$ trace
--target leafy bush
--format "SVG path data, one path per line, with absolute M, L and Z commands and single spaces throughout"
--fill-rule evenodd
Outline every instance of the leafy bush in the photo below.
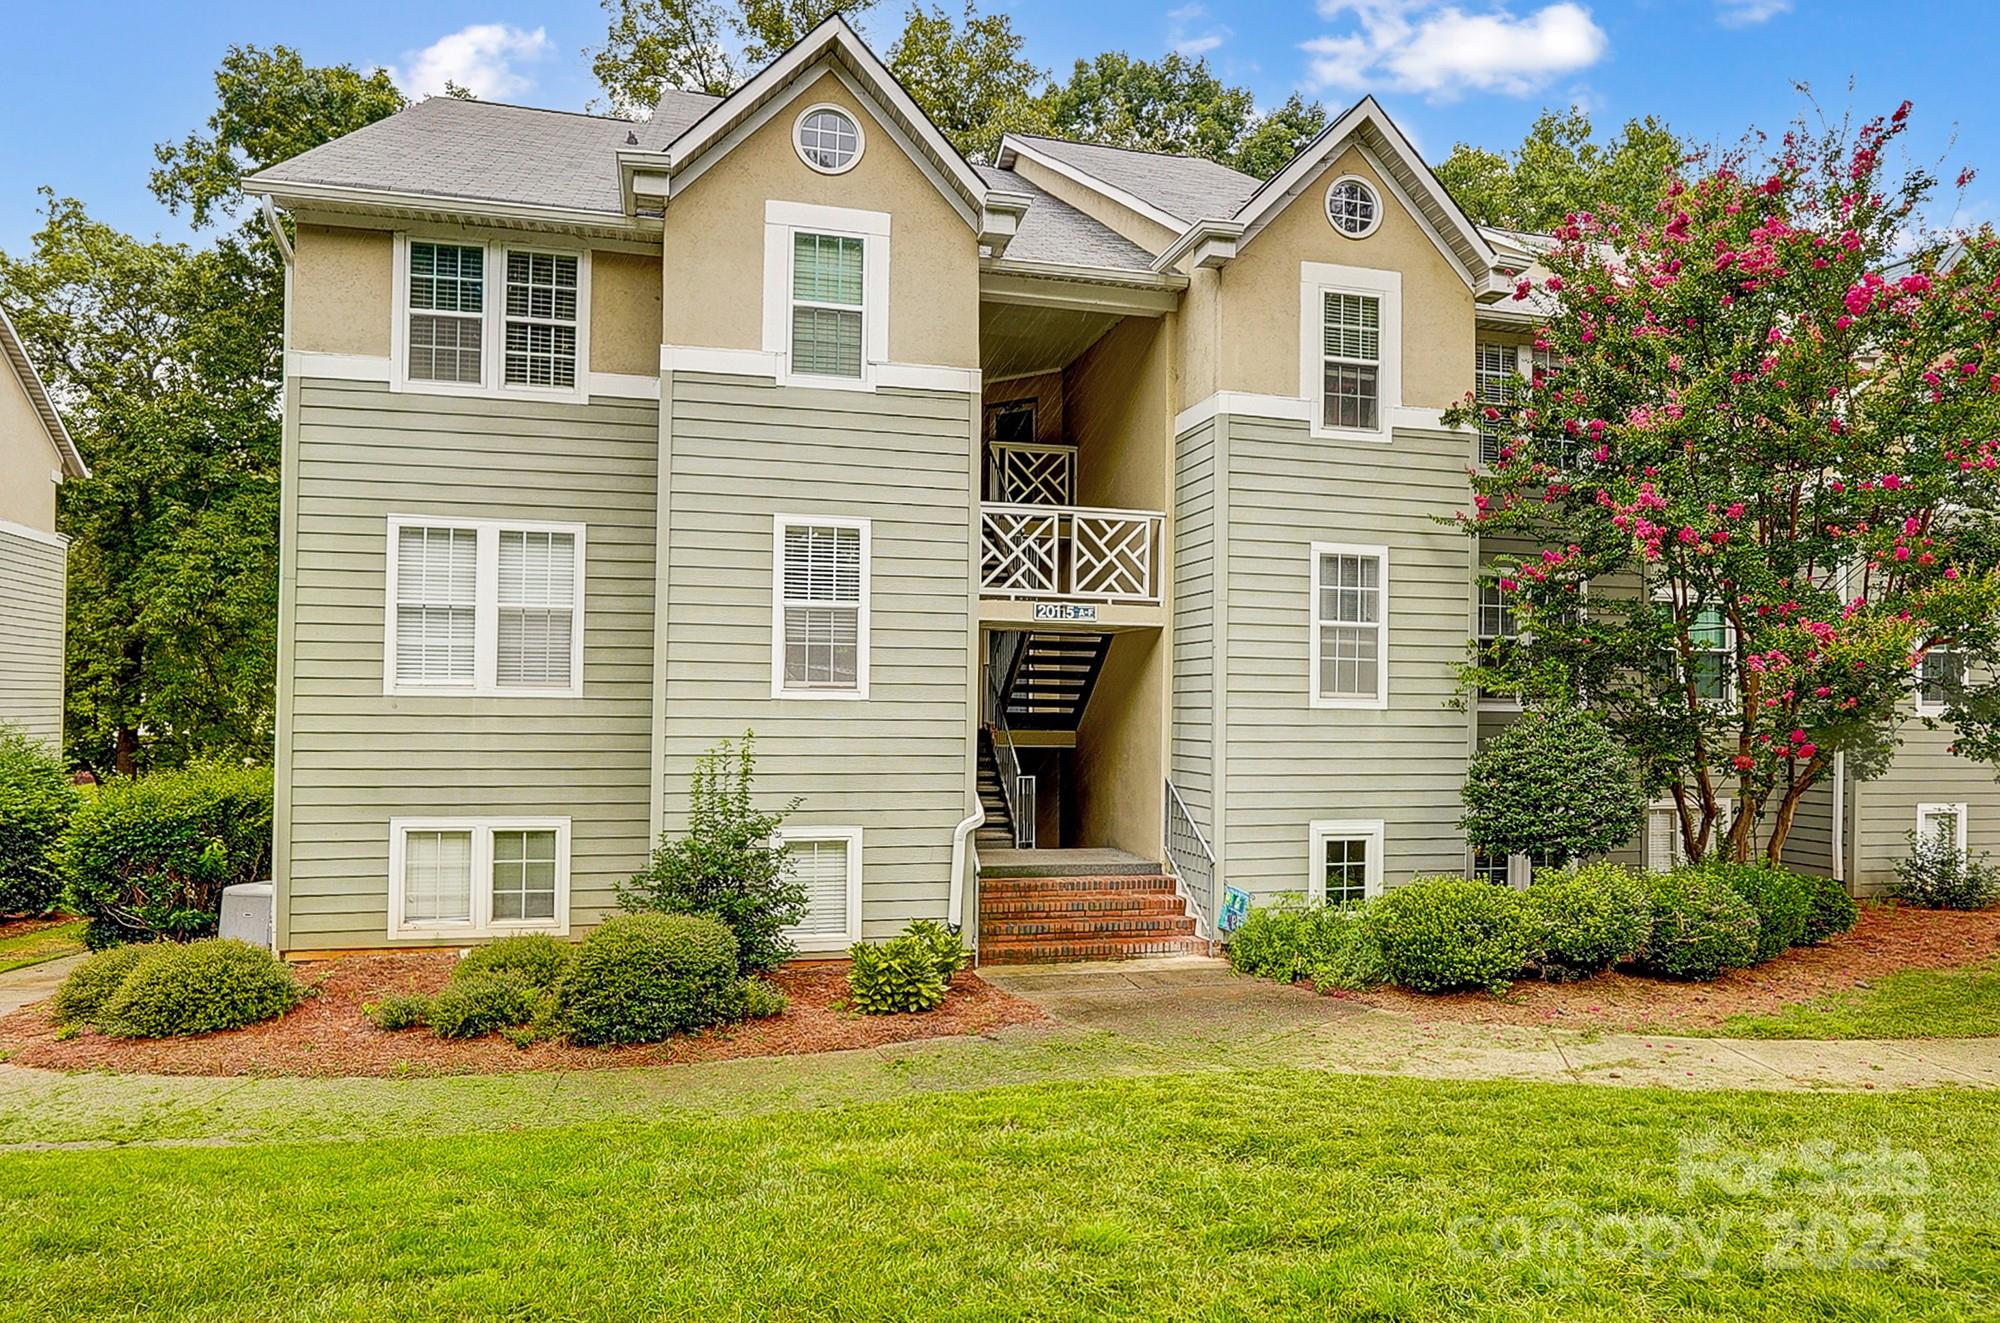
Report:
M 1748 967 L 1754 962 L 1758 947 L 1759 921 L 1756 909 L 1722 878 L 1696 865 L 1648 877 L 1652 927 L 1640 962 L 1649 972 L 1677 979 L 1709 980 L 1731 969 Z
M 1290 982 L 1304 980 L 1321 989 L 1335 988 L 1353 990 L 1381 985 L 1386 980 L 1380 948 L 1366 922 L 1364 905 L 1306 906 L 1294 901 L 1252 909 L 1232 935 L 1226 949 L 1232 967 L 1240 972 Z
M 184 941 L 215 933 L 223 887 L 267 877 L 271 854 L 272 780 L 270 769 L 208 767 L 153 774 L 137 781 L 109 783 L 77 806 L 63 850 L 70 908 L 90 920 L 85 941 L 95 949 L 121 942 L 166 937 Z
M 50 748 L 7 726 L 0 726 L 0 914 L 38 914 L 49 908 L 61 892 L 60 841 L 79 798 L 63 763 Z
M 744 993 L 737 963 L 737 942 L 729 927 L 718 919 L 700 915 L 641 913 L 609 919 L 582 942 L 556 988 L 556 1013 L 574 1040 L 588 1045 L 651 1042 L 742 1017 Z
M 1569 980 L 1595 974 L 1633 957 L 1643 949 L 1650 931 L 1651 913 L 1645 885 L 1624 868 L 1605 862 L 1537 873 L 1523 898 L 1533 929 L 1534 964 L 1546 979 Z
M 121 985 L 137 961 L 152 949 L 149 945 L 132 944 L 100 951 L 88 957 L 71 972 L 57 990 L 52 1000 L 52 1008 L 58 1022 L 71 1025 L 93 1023 L 102 1006 Z
M 1367 907 L 1365 921 L 1382 954 L 1383 969 L 1390 981 L 1421 991 L 1432 992 L 1477 987 L 1500 991 L 1525 967 L 1532 949 L 1532 925 L 1519 893 L 1481 881 L 1452 877 L 1422 878 L 1390 891 Z
M 1850 894 L 1844 881 L 1826 876 L 1809 876 L 1812 887 L 1812 903 L 1801 939 L 1802 945 L 1819 945 L 1835 935 L 1850 931 L 1857 925 L 1860 915 L 1859 906 Z
M 392 994 L 363 1007 L 364 1014 L 377 1027 L 385 1030 L 398 1031 L 427 1025 L 431 1006 L 431 998 L 421 994 Z
M 502 938 L 469 951 L 452 971 L 453 982 L 481 974 L 500 974 L 512 976 L 533 989 L 546 991 L 554 988 L 573 958 L 575 947 L 569 942 L 548 934 L 521 934 Z
M 99 1006 L 95 1022 L 100 1029 L 119 1036 L 156 1038 L 191 1035 L 233 1029 L 271 1019 L 294 1008 L 304 993 L 289 969 L 270 952 L 234 939 L 208 939 L 187 944 L 157 943 L 145 947 L 115 991 Z
M 788 1005 L 788 997 L 781 989 L 766 979 L 753 977 L 743 980 L 743 1011 L 746 1018 L 769 1018 L 783 1014 Z
M 661 840 L 648 868 L 617 889 L 620 903 L 630 911 L 712 915 L 728 925 L 736 937 L 739 964 L 745 973 L 768 972 L 795 953 L 783 930 L 804 917 L 807 892 L 795 879 L 793 862 L 784 848 L 772 844 L 783 821 L 799 803 L 795 798 L 782 813 L 764 813 L 753 808 L 754 736 L 747 732 L 738 746 L 726 740 L 700 755 L 691 779 L 688 833 L 678 841 Z
M 959 934 L 944 924 L 934 920 L 915 920 L 906 925 L 905 934 L 923 943 L 931 952 L 933 960 L 948 987 L 954 975 L 970 965 L 971 954 L 964 946 Z
M 851 1006 L 860 1013 L 873 1015 L 932 1011 L 944 1002 L 947 981 L 939 967 L 936 954 L 923 939 L 905 933 L 880 944 L 856 943 L 850 950 L 849 986 Z
M 1529 711 L 1486 743 L 1469 764 L 1463 795 L 1466 810 L 1461 823 L 1473 848 L 1497 857 L 1523 853 L 1533 858 L 1573 859 L 1610 852 L 1639 834 L 1645 822 L 1646 802 L 1633 757 L 1603 722 L 1585 709 L 1564 707 Z
M 1810 878 L 1762 863 L 1739 863 L 1711 858 L 1699 866 L 1724 882 L 1751 904 L 1759 919 L 1755 963 L 1763 963 L 1802 943 L 1814 904 L 1815 886 Z
M 1975 859 L 1949 841 L 1936 836 L 1909 833 L 1910 854 L 1895 866 L 1897 878 L 1890 893 L 1906 903 L 1926 908 L 1969 910 L 1986 908 L 2000 900 L 2000 873 L 1985 855 Z
M 476 972 L 454 975 L 452 981 L 430 999 L 425 1018 L 436 1035 L 443 1038 L 473 1038 L 526 1024 L 536 1017 L 543 993 L 516 972 Z

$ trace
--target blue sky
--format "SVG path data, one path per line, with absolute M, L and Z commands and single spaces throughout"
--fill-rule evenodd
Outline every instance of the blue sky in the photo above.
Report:
M 1909 155 L 1949 179 L 1966 163 L 1984 168 L 1956 222 L 2000 219 L 2000 130 L 1990 65 L 2000 46 L 2000 7 L 1983 0 L 1884 6 L 1795 0 L 1553 0 L 1457 0 L 1162 0 L 1014 0 L 1006 5 L 1036 62 L 1054 69 L 1106 48 L 1152 57 L 1172 48 L 1206 55 L 1221 73 L 1271 103 L 1296 89 L 1340 105 L 1372 90 L 1434 161 L 1460 139 L 1499 149 L 1513 145 L 1542 105 L 1582 104 L 1605 126 L 1651 112 L 1694 139 L 1734 141 L 1748 125 L 1777 129 L 1804 106 L 1792 83 L 1808 81 L 1827 112 L 1885 113 L 1906 96 L 1917 103 Z M 305 6 L 213 0 L 198 5 L 139 0 L 74 0 L 38 9 L 23 38 L 0 49 L 0 249 L 21 253 L 35 224 L 37 185 L 82 198 L 99 217 L 140 233 L 187 234 L 146 192 L 152 145 L 200 125 L 212 105 L 211 70 L 230 42 L 296 45 L 310 61 L 389 65 L 411 91 L 434 90 L 448 74 L 490 99 L 581 109 L 595 93 L 584 49 L 602 41 L 605 16 L 593 0 L 351 1 Z M 884 0 L 863 27 L 883 49 L 900 26 L 905 0 Z M 1936 220 L 1952 224 L 1950 201 Z

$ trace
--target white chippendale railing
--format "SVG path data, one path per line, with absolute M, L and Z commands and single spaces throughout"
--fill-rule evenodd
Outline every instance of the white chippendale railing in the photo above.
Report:
M 1067 506 L 1073 501 L 1076 481 L 1076 447 L 1064 444 L 1031 442 L 996 442 L 988 444 L 988 456 L 992 471 L 988 494 L 1012 502 L 1052 506 Z
M 1021 504 L 983 504 L 982 513 L 981 593 L 991 597 L 1052 597 L 1104 602 L 1159 602 L 1159 551 L 1164 515 L 1158 512 Z

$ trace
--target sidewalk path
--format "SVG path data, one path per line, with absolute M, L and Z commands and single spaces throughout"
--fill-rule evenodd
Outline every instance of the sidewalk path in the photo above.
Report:
M 25 1006 L 49 998 L 72 970 L 87 957 L 83 954 L 77 954 L 5 972 L 0 974 L 0 1016 L 8 1015 Z

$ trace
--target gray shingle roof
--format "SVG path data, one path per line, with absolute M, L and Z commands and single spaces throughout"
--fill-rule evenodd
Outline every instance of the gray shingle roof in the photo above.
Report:
M 1203 158 L 1162 154 L 1027 135 L 1014 135 L 1037 150 L 1086 172 L 1103 182 L 1146 202 L 1184 222 L 1231 217 L 1262 184 L 1257 178 Z
M 1150 270 L 1152 255 L 1098 221 L 1059 200 L 1012 171 L 983 165 L 975 167 L 984 180 L 993 187 L 1029 195 L 1033 200 L 1014 239 L 1007 246 L 1005 256 L 1011 259 L 1142 272 Z
M 445 198 L 527 204 L 574 210 L 623 214 L 615 152 L 628 148 L 627 133 L 638 135 L 640 149 L 660 150 L 718 100 L 692 93 L 669 92 L 652 118 L 644 122 L 436 96 L 396 114 L 261 171 L 244 182 L 249 190 L 295 182 Z

